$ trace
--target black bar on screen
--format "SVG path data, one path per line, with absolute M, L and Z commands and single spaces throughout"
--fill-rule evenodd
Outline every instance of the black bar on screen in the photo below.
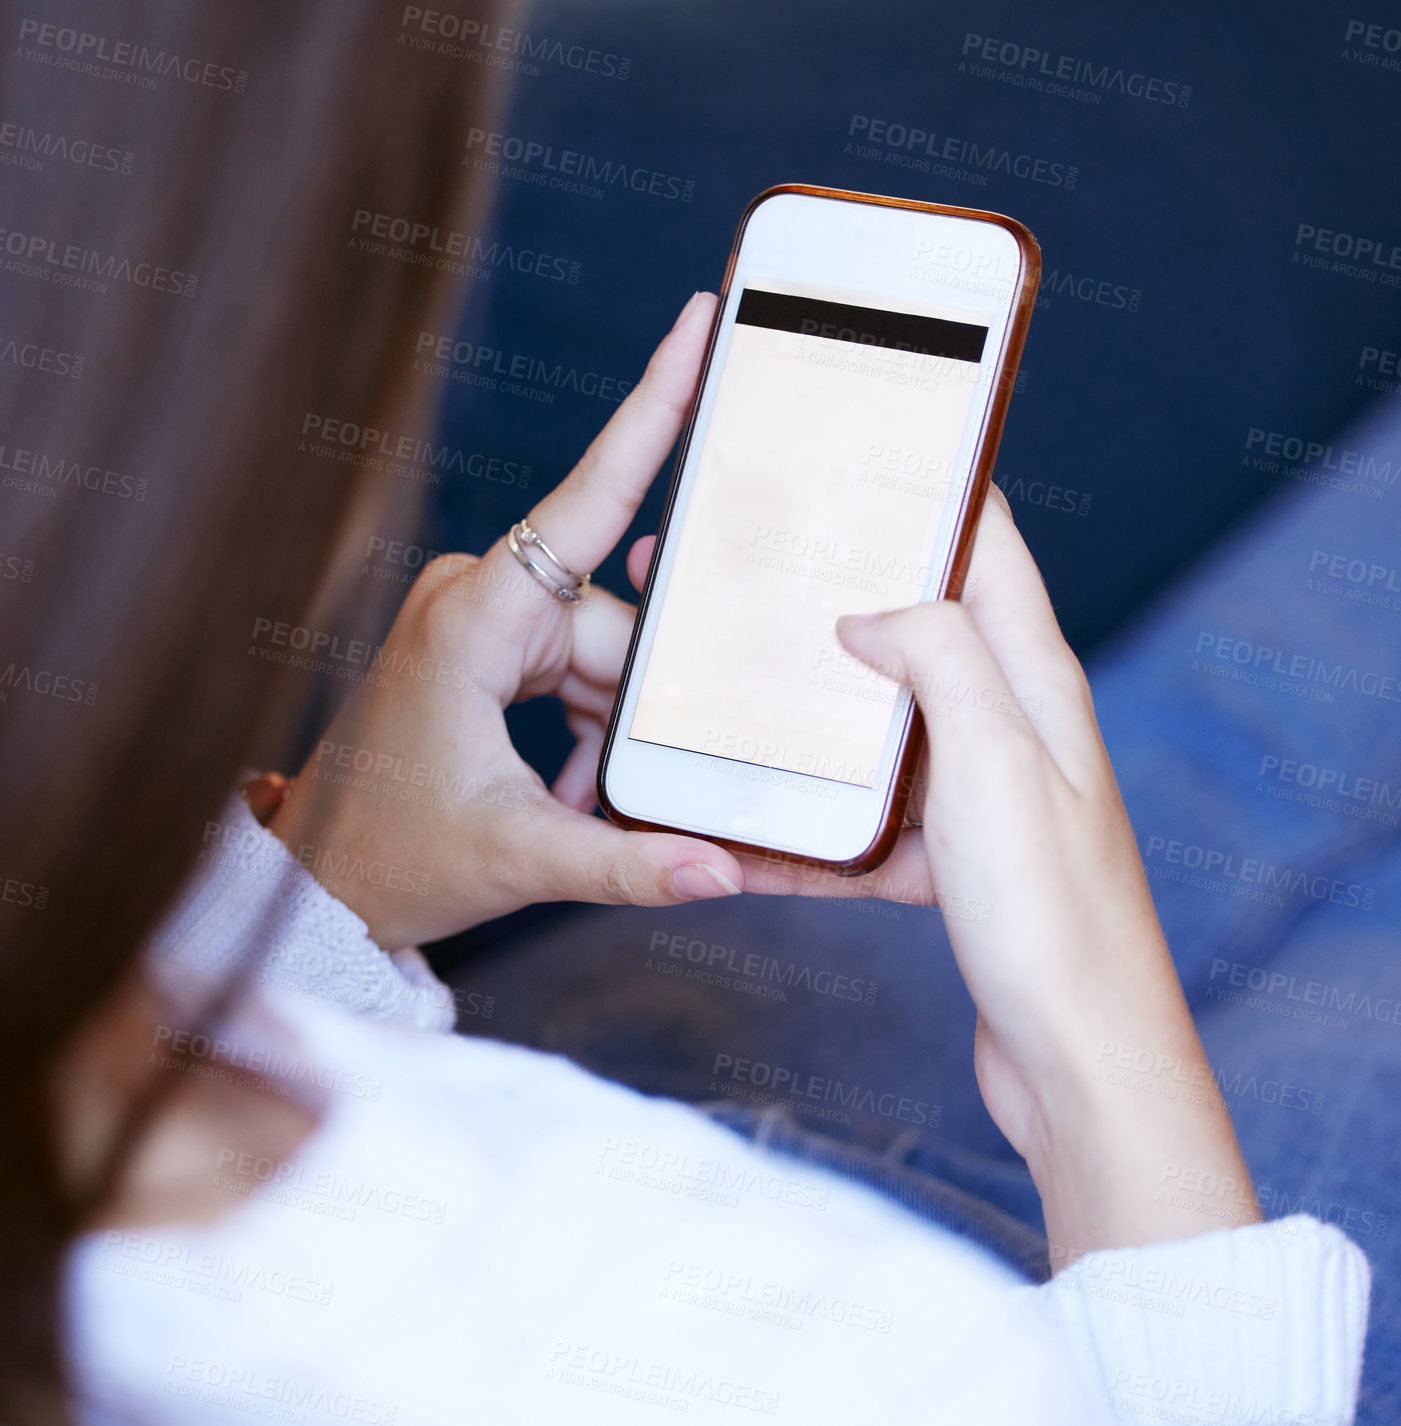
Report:
M 755 288 L 743 289 L 736 318 L 736 323 L 869 346 L 909 351 L 973 363 L 980 362 L 987 334 L 987 326 L 766 291 Z

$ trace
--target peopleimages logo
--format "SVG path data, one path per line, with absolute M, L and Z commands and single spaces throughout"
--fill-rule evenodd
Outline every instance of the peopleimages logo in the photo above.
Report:
M 1192 86 L 1107 64 L 1101 64 L 970 32 L 965 35 L 958 70 L 980 77 L 993 77 L 1016 86 L 1099 105 L 1103 94 L 1116 93 L 1148 102 L 1183 108 L 1189 107 Z M 1073 85 L 1084 86 L 1082 91 L 1073 90 Z
M 242 1300 L 243 1290 L 250 1289 L 322 1306 L 329 1304 L 334 1289 L 331 1283 L 272 1267 L 265 1263 L 241 1257 L 231 1257 L 195 1249 L 190 1245 L 113 1229 L 104 1234 L 102 1268 L 148 1282 L 190 1290 L 236 1302 Z
M 1388 457 L 1380 459 L 1367 451 L 1310 439 L 1289 433 L 1250 427 L 1247 433 L 1241 465 L 1249 469 L 1280 475 L 1301 483 L 1319 485 L 1372 499 L 1382 499 L 1385 493 L 1382 487 L 1394 484 L 1401 473 L 1401 462 Z
M 0 878 L 0 902 L 36 910 L 43 910 L 47 906 L 50 888 L 16 878 Z
M 130 175 L 136 157 L 132 152 L 113 148 L 80 138 L 73 138 L 50 131 L 41 132 L 30 126 L 14 122 L 0 123 L 0 163 L 7 163 L 34 171 L 42 171 L 44 158 L 53 158 L 79 166 Z
M 1005 477 L 996 483 L 1009 500 L 1017 500 L 1049 510 L 1077 514 L 1083 517 L 1088 515 L 1093 499 L 1091 494 L 1063 488 L 1037 479 L 1027 483 L 1019 476 L 1009 480 Z
M 420 762 L 406 763 L 402 755 L 322 738 L 316 753 L 316 765 L 311 774 L 314 779 L 400 800 L 449 810 L 456 802 L 467 801 L 538 814 L 544 811 L 545 793 L 531 784 L 499 782 L 494 776 L 479 782 L 476 776 Z
M 33 560 L 14 555 L 0 554 L 0 579 L 17 581 L 25 583 L 32 582 L 35 565 Z
M 839 1296 L 831 1297 L 810 1287 L 755 1276 L 746 1271 L 672 1258 L 662 1277 L 663 1295 L 670 1300 L 740 1315 L 750 1320 L 772 1323 L 793 1330 L 801 1330 L 805 1319 L 817 1319 L 888 1335 L 893 1324 L 893 1312 Z
M 1302 588 L 1325 596 L 1338 597 L 1350 603 L 1401 612 L 1401 566 L 1382 564 L 1342 554 L 1316 550 L 1311 555 L 1308 566 L 1309 573 Z
M 0 339 L 0 361 L 29 370 L 78 380 L 83 375 L 84 358 L 80 355 L 30 343 L 21 344 L 14 339 Z
M 937 1127 L 942 1115 L 941 1106 L 892 1093 L 878 1093 L 872 1089 L 762 1061 L 756 1061 L 720 1052 L 714 1058 L 712 1073 L 716 1077 L 819 1104 L 839 1106 L 843 1109 L 876 1114 L 920 1126 Z
M 1401 818 L 1391 809 L 1401 806 L 1401 786 L 1393 787 L 1387 782 L 1370 777 L 1359 777 L 1345 770 L 1295 761 L 1267 753 L 1261 758 L 1255 792 L 1303 806 L 1394 827 L 1401 825 Z
M 459 381 L 552 402 L 554 392 L 565 391 L 616 403 L 621 402 L 634 387 L 634 382 L 517 352 L 513 352 L 421 330 L 416 341 L 415 371 Z
M 482 280 L 489 279 L 494 271 L 501 268 L 575 286 L 581 277 L 581 262 L 546 253 L 541 250 L 493 240 L 488 242 L 479 236 L 411 220 L 385 212 L 357 209 L 352 219 L 349 245 L 370 256 L 380 256 Z
M 705 973 L 756 983 L 771 982 L 785 988 L 802 988 L 836 999 L 874 1005 L 878 989 L 877 982 L 824 970 L 813 971 L 809 966 L 754 952 L 747 952 L 661 930 L 651 933 L 648 955 L 660 961 L 663 947 L 667 957 L 704 968 Z
M 1394 72 L 1401 71 L 1401 28 L 1385 26 L 1378 23 L 1351 18 L 1347 21 L 1344 36 L 1345 46 L 1339 58 Z
M 1293 653 L 1208 630 L 1198 633 L 1195 652 L 1228 665 L 1321 686 L 1326 689 L 1350 690 L 1366 696 L 1401 702 L 1401 679 L 1396 675 L 1360 670 L 1355 666 L 1329 663 L 1324 659 L 1301 653 Z
M 1347 883 L 1298 868 L 1280 867 L 1269 861 L 1239 856 L 1233 852 L 1151 835 L 1144 850 L 1144 861 L 1151 866 L 1159 857 L 1165 866 L 1179 867 L 1202 874 L 1197 880 L 1212 879 L 1219 884 L 1206 888 L 1225 890 L 1228 883 L 1235 883 L 1232 893 L 1248 900 L 1258 900 L 1259 896 L 1248 894 L 1248 889 L 1256 887 L 1288 893 L 1296 892 L 1311 900 L 1325 901 L 1363 910 L 1372 910 L 1375 895 L 1374 888 L 1355 883 Z M 1159 878 L 1180 879 L 1196 885 L 1191 878 Z
M 338 665 L 353 673 L 366 669 L 467 691 L 476 691 L 480 683 L 480 672 L 424 655 L 416 657 L 401 650 L 389 652 L 382 645 L 305 625 L 296 625 L 262 616 L 254 617 L 249 654 L 270 661 L 334 672 Z M 290 658 L 284 653 L 289 650 L 305 658 Z
M 149 89 L 155 88 L 158 77 L 173 77 L 192 85 L 242 93 L 247 86 L 248 72 L 172 51 L 152 50 L 144 45 L 25 17 L 18 28 L 21 45 L 31 44 L 39 48 L 21 51 L 21 56 L 94 77 L 113 79 Z
M 500 484 L 524 488 L 529 483 L 530 465 L 432 442 L 416 436 L 394 433 L 308 411 L 304 417 L 299 453 L 415 478 L 427 484 L 440 484 L 444 475 L 470 476 Z
M 1368 777 L 1360 777 L 1342 770 L 1282 758 L 1267 753 L 1262 758 L 1257 777 L 1267 777 L 1342 798 L 1370 804 L 1380 804 L 1390 807 L 1401 806 L 1401 784 L 1394 789 L 1388 782 Z
M 468 135 L 463 165 L 482 171 L 531 182 L 550 189 L 600 198 L 610 189 L 620 189 L 690 204 L 694 195 L 695 181 L 613 159 L 606 159 L 530 139 L 472 128 Z
M 851 115 L 846 152 L 861 158 L 875 159 L 938 176 L 961 178 L 984 186 L 992 173 L 1068 190 L 1075 188 L 1079 167 L 1023 153 L 1014 153 L 1005 147 L 938 133 L 932 128 L 912 126 L 862 114 Z
M 1296 975 L 1214 957 L 1209 978 L 1213 983 L 1222 978 L 1227 986 L 1283 998 L 1299 1006 L 1315 1007 L 1348 1015 L 1359 1015 L 1379 1022 L 1401 1026 L 1401 999 L 1394 995 L 1379 997 L 1335 984 L 1311 980 L 1301 981 Z M 1207 987 L 1207 995 L 1216 999 L 1225 998 L 1224 987 L 1213 984 Z
M 1245 449 L 1270 457 L 1276 457 L 1303 467 L 1313 467 L 1346 475 L 1357 475 L 1386 484 L 1394 484 L 1401 471 L 1401 464 L 1388 459 L 1379 460 L 1365 451 L 1344 446 L 1335 448 L 1332 443 L 1313 440 L 1291 434 L 1251 427 L 1246 434 Z M 1261 466 L 1255 462 L 1255 468 L 1276 468 Z
M 359 1098 L 379 1101 L 384 1083 L 347 1069 L 315 1063 L 295 1055 L 288 1057 L 276 1050 L 241 1044 L 237 1041 L 160 1024 L 154 1029 L 151 1045 L 153 1051 L 164 1052 L 168 1046 L 170 1054 L 193 1062 L 208 1061 L 273 1080 L 280 1084 L 309 1085 Z M 207 822 L 206 829 L 219 825 Z
M 95 702 L 99 685 L 89 680 L 78 679 L 46 669 L 35 669 L 28 665 L 12 662 L 0 669 L 0 703 L 8 702 L 11 691 L 31 692 L 46 697 L 51 697 L 64 702 L 80 702 L 91 707 Z
M 105 292 L 107 281 L 119 281 L 141 288 L 183 296 L 193 296 L 198 280 L 196 276 L 160 265 L 61 241 L 48 235 L 0 229 L 0 250 L 5 256 L 4 270 L 90 291 Z
M 631 72 L 632 58 L 580 45 L 569 45 L 555 39 L 415 5 L 407 5 L 401 16 L 401 42 L 414 49 L 422 49 L 533 77 L 540 75 L 543 64 L 625 81 Z
M 1401 569 L 1394 565 L 1390 566 L 1315 549 L 1311 554 L 1308 567 L 1310 574 L 1323 568 L 1328 578 L 1356 585 L 1365 585 L 1370 589 L 1380 586 L 1385 591 L 1401 594 Z
M 619 1398 L 630 1399 L 684 1414 L 693 1400 L 751 1413 L 773 1415 L 779 1410 L 780 1394 L 697 1368 L 668 1362 L 651 1362 L 613 1347 L 603 1347 L 558 1340 L 544 1374 L 546 1379 Z
M 1401 244 L 1376 236 L 1361 236 L 1308 223 L 1298 223 L 1294 242 L 1293 263 L 1391 287 L 1401 286 Z
M 147 481 L 47 452 L 22 447 L 0 446 L 0 472 L 10 472 L 0 478 L 0 484 L 3 488 L 55 498 L 64 485 L 136 501 L 145 501 L 147 494 Z
M 1036 305 L 1039 310 L 1049 307 L 1053 298 L 1058 295 L 1068 296 L 1080 302 L 1137 313 L 1141 304 L 1142 290 L 1094 277 L 1058 269 L 1053 269 L 1044 275 L 1039 288 Z
M 175 1354 L 171 1359 L 161 1391 L 184 1398 L 217 1404 L 222 1410 L 243 1412 L 251 1416 L 302 1423 L 314 1412 L 316 1420 L 356 1422 L 363 1426 L 393 1426 L 399 1406 L 376 1401 L 336 1386 L 330 1387 L 281 1374 L 271 1375 L 258 1368 Z
M 1365 345 L 1361 348 L 1353 384 L 1375 391 L 1393 393 L 1401 389 L 1401 351 Z

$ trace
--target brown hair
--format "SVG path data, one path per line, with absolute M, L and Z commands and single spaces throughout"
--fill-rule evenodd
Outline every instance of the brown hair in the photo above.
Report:
M 498 105 L 496 72 L 405 44 L 398 9 L 367 0 L 241 0 L 238 5 L 146 0 L 115 12 L 97 2 L 66 6 L 62 23 L 39 29 L 45 7 L 2 6 L 4 120 L 21 125 L 0 239 L 0 287 L 6 300 L 0 373 L 0 945 L 0 1103 L 7 1162 L 0 1189 L 0 1418 L 16 1424 L 64 1417 L 59 1281 L 62 1250 L 111 1176 L 110 1163 L 85 1186 L 64 1181 L 53 1132 L 53 1075 L 61 1054 L 132 971 L 146 937 L 195 863 L 202 833 L 249 764 L 284 757 L 305 690 L 285 667 L 248 656 L 249 631 L 259 616 L 306 622 L 345 536 L 371 503 L 405 499 L 409 483 L 297 452 L 308 412 L 387 429 L 413 429 L 431 419 L 430 391 L 408 382 L 415 333 L 450 320 L 454 275 L 437 264 L 363 252 L 353 222 L 360 209 L 472 234 L 482 220 L 483 195 L 461 179 L 462 138 Z M 485 3 L 474 14 L 491 22 L 505 5 Z

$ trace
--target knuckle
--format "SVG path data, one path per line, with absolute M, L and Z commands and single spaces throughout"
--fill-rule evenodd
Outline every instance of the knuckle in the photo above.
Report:
M 479 557 L 466 555 L 443 555 L 427 564 L 410 592 L 400 616 L 404 628 L 417 638 L 431 644 L 443 641 L 458 641 L 469 630 L 480 606 L 487 601 L 479 580 L 483 562 Z
M 638 410 L 649 408 L 666 413 L 669 418 L 682 418 L 689 404 L 689 392 L 686 399 L 680 399 L 667 388 L 667 383 L 660 379 L 659 350 L 652 357 L 628 398 Z
M 634 871 L 625 862 L 611 861 L 596 870 L 592 884 L 595 900 L 609 904 L 642 904 L 646 898 L 642 895 Z
M 580 460 L 558 488 L 570 494 L 586 494 L 591 501 L 606 501 L 614 507 L 617 514 L 624 516 L 630 521 L 635 512 L 636 500 L 630 491 L 620 486 L 601 454 L 592 446 Z
M 462 553 L 439 554 L 426 564 L 420 576 L 420 581 L 426 584 L 434 585 L 466 575 L 472 574 L 480 563 L 480 557 Z
M 938 684 L 937 671 L 947 667 L 948 656 L 957 650 L 968 636 L 969 622 L 967 612 L 955 602 L 941 600 L 915 606 L 897 625 L 891 647 L 903 667 L 902 682 L 909 684 L 917 694 L 927 693 Z
M 935 639 L 944 641 L 961 636 L 973 626 L 972 618 L 967 608 L 959 601 L 951 599 L 935 599 L 911 607 L 907 612 L 907 621 L 910 635 L 924 640 Z
M 1049 678 L 1049 690 L 1055 699 L 1084 718 L 1094 719 L 1093 697 L 1089 681 L 1079 660 L 1067 644 L 1062 643 L 1056 654 Z
M 420 607 L 437 608 L 450 600 L 458 602 L 471 597 L 476 585 L 482 561 L 479 557 L 465 554 L 446 554 L 437 556 L 424 567 L 413 587 L 412 596 Z

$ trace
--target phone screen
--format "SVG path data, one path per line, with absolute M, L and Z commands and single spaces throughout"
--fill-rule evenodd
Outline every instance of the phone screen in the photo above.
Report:
M 958 458 L 974 399 L 989 324 L 986 314 L 933 305 L 895 310 L 861 304 L 858 294 L 813 286 L 764 284 L 739 290 L 733 327 L 706 428 L 695 433 L 687 460 L 694 470 L 681 528 L 668 531 L 675 551 L 628 736 L 636 740 L 863 787 L 874 786 L 897 705 L 898 685 L 844 652 L 833 629 L 839 615 L 900 608 L 919 601 L 943 570 L 932 567 L 946 504 L 962 495 Z

